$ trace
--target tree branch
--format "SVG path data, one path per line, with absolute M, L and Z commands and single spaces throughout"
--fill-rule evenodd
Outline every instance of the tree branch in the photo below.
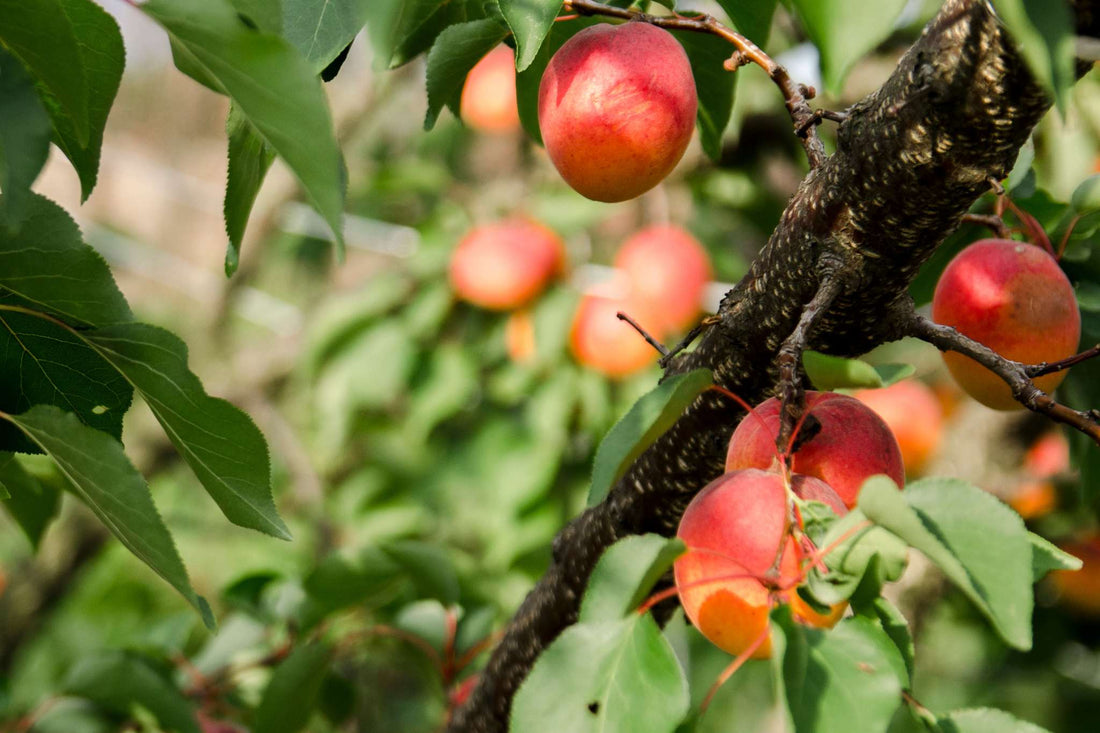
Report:
M 971 204 L 988 189 L 988 179 L 1006 176 L 1027 136 L 1050 105 L 984 0 L 948 0 L 882 87 L 852 107 L 838 129 L 837 151 L 809 172 L 785 210 L 776 229 L 742 281 L 726 295 L 713 322 L 703 331 L 697 349 L 664 359 L 668 375 L 710 367 L 718 385 L 754 403 L 773 393 L 779 379 L 776 356 L 818 291 L 831 257 L 843 263 L 843 288 L 819 316 L 805 346 L 824 353 L 851 357 L 904 335 L 893 315 L 911 307 L 906 290 L 919 268 L 957 226 Z M 645 532 L 672 534 L 684 509 L 694 494 L 722 471 L 726 442 L 743 412 L 709 389 L 635 462 L 602 503 L 577 516 L 555 539 L 552 565 L 517 611 L 467 703 L 457 711 L 448 729 L 453 732 L 496 733 L 506 730 L 512 697 L 545 646 L 576 620 L 579 602 L 592 569 L 605 548 L 624 535 Z M 1075 4 L 1079 36 L 1100 36 L 1095 19 L 1100 0 L 1081 0 Z

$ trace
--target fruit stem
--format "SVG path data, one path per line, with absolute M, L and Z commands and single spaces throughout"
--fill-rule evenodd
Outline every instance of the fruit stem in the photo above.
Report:
M 1078 214 L 1073 217 L 1068 226 L 1060 241 L 1056 256 L 1056 260 L 1060 261 L 1063 255 L 1069 239 L 1073 231 L 1083 215 Z

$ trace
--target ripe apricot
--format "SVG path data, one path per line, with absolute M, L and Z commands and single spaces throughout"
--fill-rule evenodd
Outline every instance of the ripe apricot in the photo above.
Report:
M 934 392 L 928 386 L 916 379 L 906 379 L 884 388 L 858 391 L 853 395 L 879 415 L 894 434 L 900 449 L 906 474 L 910 476 L 919 474 L 938 448 L 942 437 L 944 420 L 942 407 Z
M 570 334 L 570 349 L 575 359 L 582 364 L 611 377 L 621 377 L 637 372 L 655 362 L 659 355 L 632 326 L 616 317 L 619 311 L 627 313 L 652 335 L 658 338 L 662 335 L 658 318 L 637 298 L 615 298 L 596 295 L 586 295 L 582 299 L 574 316 Z
M 564 259 L 564 243 L 552 230 L 534 221 L 522 218 L 515 218 L 492 224 L 475 227 L 459 243 L 452 254 L 449 266 L 450 281 L 459 298 L 490 310 L 510 310 L 527 304 L 562 270 Z
M 489 133 L 504 133 L 516 131 L 521 127 L 517 103 L 514 52 L 507 45 L 499 45 L 482 58 L 468 73 L 460 98 L 460 117 L 470 128 Z
M 672 332 L 683 331 L 694 324 L 701 310 L 701 302 L 706 286 L 712 275 L 710 259 L 702 245 L 689 233 L 680 227 L 669 225 L 647 227 L 633 235 L 620 247 L 612 264 L 627 275 L 636 294 L 653 305 L 665 328 Z

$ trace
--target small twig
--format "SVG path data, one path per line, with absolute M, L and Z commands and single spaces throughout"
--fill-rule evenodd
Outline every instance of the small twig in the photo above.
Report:
M 1049 363 L 1045 362 L 1034 365 L 1027 366 L 1025 369 L 1027 376 L 1033 379 L 1042 376 L 1060 371 L 1100 355 L 1100 343 L 1093 347 L 1077 354 L 1059 361 Z
M 616 316 L 621 320 L 626 322 L 631 326 L 655 349 L 661 354 L 663 358 L 669 355 L 669 349 L 666 347 L 650 334 L 636 321 L 624 312 L 619 311 Z
M 848 112 L 839 112 L 820 108 L 814 110 L 811 118 L 803 122 L 802 125 L 796 128 L 796 134 L 800 137 L 805 137 L 808 133 L 810 128 L 818 126 L 825 120 L 842 123 L 848 118 Z
M 615 7 L 591 0 L 565 0 L 563 7 L 565 12 L 590 16 L 596 15 L 627 20 L 640 20 L 668 30 L 680 30 L 712 34 L 725 39 L 736 47 L 737 51 L 727 63 L 735 67 L 748 62 L 754 63 L 764 70 L 781 91 L 796 132 L 803 131 L 799 134 L 811 168 L 816 168 L 826 160 L 825 148 L 815 132 L 814 113 L 807 101 L 814 96 L 814 89 L 793 81 L 785 68 L 777 63 L 752 41 L 706 14 L 692 17 L 674 16 L 653 16 L 632 9 Z
M 1000 216 L 989 214 L 980 214 L 968 213 L 963 215 L 962 222 L 983 226 L 993 231 L 996 236 L 1002 239 L 1011 239 L 1011 233 L 1008 227 Z
M 781 411 L 780 428 L 776 443 L 781 452 L 788 451 L 794 429 L 803 412 L 804 395 L 799 368 L 811 331 L 821 316 L 825 313 L 842 290 L 842 281 L 840 277 L 826 275 L 821 281 L 814 296 L 804 308 L 796 327 L 780 348 L 777 360 L 779 372 L 781 395 Z M 791 456 L 787 453 L 786 460 L 790 466 Z
M 682 352 L 689 346 L 707 329 L 712 326 L 721 322 L 721 319 L 716 315 L 711 315 L 703 319 L 700 323 L 695 326 L 674 346 L 665 353 L 658 362 L 662 369 L 667 369 L 670 365 L 673 358 Z
M 1027 365 L 1006 359 L 987 347 L 963 335 L 953 328 L 939 325 L 911 310 L 903 326 L 905 333 L 932 344 L 942 351 L 954 351 L 972 359 L 1002 378 L 1011 389 L 1014 398 L 1027 408 L 1080 431 L 1100 445 L 1100 410 L 1078 411 L 1057 402 L 1033 383 L 1032 377 L 1052 372 L 1091 357 L 1100 354 L 1099 346 L 1063 361 L 1052 364 Z

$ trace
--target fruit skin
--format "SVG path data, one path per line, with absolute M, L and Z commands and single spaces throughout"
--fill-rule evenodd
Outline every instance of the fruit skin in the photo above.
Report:
M 562 270 L 564 261 L 564 244 L 557 234 L 539 223 L 524 218 L 513 218 L 493 224 L 475 227 L 458 244 L 452 254 L 449 267 L 449 279 L 458 297 L 481 307 L 493 310 L 510 310 L 528 304 Z
M 701 301 L 707 282 L 713 277 L 710 259 L 702 245 L 689 233 L 681 228 L 669 225 L 647 227 L 633 235 L 620 247 L 612 264 L 627 275 L 636 294 L 652 304 L 662 320 L 663 326 L 671 332 L 683 331 L 694 325 L 701 310 Z
M 854 398 L 836 393 L 806 391 L 807 410 L 821 423 L 821 429 L 815 436 L 801 445 L 793 457 L 791 471 L 819 478 L 831 487 L 849 508 L 854 507 L 863 482 L 872 475 L 885 474 L 900 486 L 904 486 L 904 468 L 898 444 L 886 423 L 868 407 Z M 747 415 L 736 428 L 730 440 L 725 467 L 727 471 L 748 468 L 773 469 L 777 464 L 775 441 L 778 434 L 780 403 L 777 398 L 770 398 L 753 409 L 755 414 Z
M 906 474 L 912 476 L 920 474 L 927 462 L 937 451 L 942 437 L 944 417 L 940 401 L 928 386 L 916 379 L 906 379 L 884 388 L 856 391 L 853 396 L 875 411 L 892 431 L 899 445 Z
M 460 116 L 466 125 L 476 130 L 489 133 L 507 133 L 516 131 L 521 127 L 517 103 L 514 52 L 507 45 L 499 45 L 492 50 L 473 67 L 467 76 L 460 99 Z
M 694 127 L 697 105 L 695 85 L 687 55 L 670 33 L 644 22 L 631 22 L 622 25 L 598 24 L 581 31 L 567 41 L 549 61 L 540 84 L 538 103 L 539 126 L 547 153 L 566 182 L 584 196 L 598 201 L 613 202 L 629 200 L 652 188 L 670 173 L 687 148 Z
M 773 591 L 779 601 L 790 601 L 795 618 L 804 623 L 817 626 L 833 626 L 843 613 L 847 604 L 839 604 L 830 614 L 818 614 L 797 596 L 796 586 L 803 554 L 788 532 L 786 486 L 782 474 L 752 468 L 725 474 L 706 486 L 685 509 L 677 534 L 690 550 L 674 563 L 674 577 L 686 615 L 705 637 L 730 654 L 739 655 L 767 630 L 771 604 L 769 588 L 759 578 L 772 575 L 773 586 L 790 589 Z M 794 476 L 791 488 L 797 493 L 818 495 L 832 494 L 831 489 L 815 478 Z M 770 635 L 750 656 L 756 659 L 769 658 L 772 650 Z M 784 547 L 776 574 L 773 570 L 780 545 Z
M 623 377 L 645 368 L 657 360 L 659 354 L 627 323 L 617 318 L 617 312 L 623 311 L 640 323 L 650 334 L 659 339 L 663 336 L 658 319 L 648 308 L 636 299 L 603 297 L 598 295 L 587 295 L 582 298 L 574 317 L 569 340 L 571 353 L 578 362 L 611 377 Z
M 953 327 L 1008 359 L 1030 364 L 1057 361 L 1075 353 L 1080 339 L 1080 316 L 1072 286 L 1054 259 L 1038 246 L 1008 240 L 986 239 L 971 244 L 949 263 L 936 286 L 932 304 L 932 318 L 936 323 Z M 951 375 L 969 395 L 989 407 L 1002 410 L 1022 409 L 1003 380 L 969 358 L 953 352 L 945 352 L 943 356 Z M 1063 380 L 1065 371 L 1037 378 L 1034 383 L 1041 389 L 1049 393 Z

